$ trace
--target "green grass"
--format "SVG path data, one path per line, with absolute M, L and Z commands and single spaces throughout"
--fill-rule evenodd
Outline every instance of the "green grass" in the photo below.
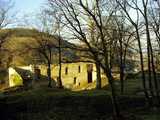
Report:
M 141 115 L 142 120 L 143 119 L 146 120 L 160 120 L 160 114 L 159 116 L 160 113 L 157 114 L 153 113 L 147 113 L 143 115 Z
M 139 108 L 141 109 L 135 109 L 134 111 L 134 109 L 129 112 L 131 112 L 143 120 L 160 120 L 160 110 L 158 107 L 157 109 L 153 108 L 149 109 L 150 108 L 141 108 L 143 109 Z
M 144 95 L 143 92 L 144 91 L 142 83 L 141 73 L 137 73 L 133 74 L 129 74 L 126 79 L 125 81 L 124 79 L 124 94 L 127 95 Z M 117 94 L 118 94 L 122 93 L 120 92 L 121 90 L 121 85 L 120 80 L 116 80 L 115 82 L 114 80 L 114 83 Z M 146 78 L 146 86 L 148 90 L 149 88 L 148 81 L 148 77 L 147 73 L 145 74 Z M 157 79 L 159 83 L 158 86 L 159 85 L 160 87 L 160 82 L 159 82 L 160 80 L 160 73 L 157 73 Z M 103 88 L 109 91 L 111 91 L 111 90 L 110 86 L 106 86 Z M 154 82 L 153 77 L 152 75 L 152 79 L 153 89 L 154 87 Z
M 112 114 L 112 108 L 110 98 L 110 94 L 111 93 L 106 90 L 97 90 L 83 91 L 75 92 L 67 90 L 63 90 L 52 88 L 36 88 L 38 89 L 33 89 L 25 91 L 10 94 L 6 95 L 0 96 L 0 100 L 5 99 L 5 104 L 7 104 L 10 116 L 10 119 L 14 120 L 67 120 L 65 119 L 72 120 L 96 120 L 109 118 Z M 136 96 L 130 96 L 126 95 L 128 96 L 120 96 L 118 97 L 120 108 L 123 114 L 129 114 L 139 117 L 137 118 L 142 118 L 142 120 L 159 120 L 160 115 L 157 113 L 153 114 L 153 112 L 140 110 L 135 109 L 138 107 L 136 105 L 139 101 L 140 105 L 142 101 L 143 104 L 143 98 Z M 134 101 L 136 101 L 136 103 L 134 106 Z
M 61 96 L 87 96 L 85 95 L 91 96 L 106 95 L 110 94 L 109 93 L 108 91 L 104 90 L 94 90 L 78 91 L 72 91 L 63 89 L 49 88 L 45 87 L 47 88 L 40 88 L 32 89 L 20 92 L 16 92 L 9 95 L 12 96 L 20 96 L 24 97 L 29 95 L 31 96 L 42 95 L 49 96 L 47 95 L 52 96 L 58 96 L 56 95 Z
M 100 105 L 103 107 L 106 97 L 108 100 L 108 96 L 106 91 L 104 90 L 99 90 L 85 91 L 75 92 L 67 90 L 63 90 L 51 88 L 39 88 L 37 89 L 33 89 L 31 90 L 14 93 L 2 96 L 1 95 L 1 100 L 5 98 L 5 104 L 7 104 L 8 108 L 7 112 L 11 115 L 9 118 L 15 120 L 13 119 L 24 120 L 63 120 L 67 118 L 69 120 L 79 120 L 83 118 L 86 119 L 93 119 L 94 117 L 98 117 L 100 113 L 95 113 L 96 109 L 95 107 Z M 14 115 L 13 113 L 14 110 Z M 93 114 L 95 115 L 90 115 Z
M 111 94 L 109 86 L 101 90 L 93 90 L 77 91 L 73 91 L 62 89 L 51 88 L 43 87 L 44 88 L 39 88 L 21 91 L 22 92 L 14 92 L 10 94 L 0 94 L 0 100 L 5 100 L 5 105 L 7 105 L 7 110 L 10 119 L 14 120 L 70 120 L 103 120 L 111 118 L 112 112 L 111 98 L 110 96 Z M 115 82 L 116 88 L 117 93 L 118 92 L 118 102 L 122 115 L 137 116 L 138 120 L 160 120 L 160 110 L 149 110 L 148 108 L 140 109 L 145 107 L 144 102 L 144 97 L 135 93 L 142 90 L 140 77 L 138 76 L 133 77 L 129 78 L 125 81 L 125 95 L 119 95 L 120 86 L 120 82 L 118 81 Z M 3 110 L 5 111 L 5 107 Z

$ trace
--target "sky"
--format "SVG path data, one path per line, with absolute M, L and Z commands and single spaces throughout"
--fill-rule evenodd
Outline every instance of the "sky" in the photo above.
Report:
M 39 8 L 40 10 L 43 5 L 44 2 L 45 4 L 45 0 L 12 0 L 14 3 L 14 9 L 18 12 L 23 13 L 27 13 L 25 14 L 29 13 L 39 11 Z
M 38 10 L 42 7 L 45 2 L 46 4 L 46 0 L 11 0 L 14 5 L 14 8 L 13 9 L 17 11 L 15 12 L 21 12 L 25 13 L 34 12 Z M 7 1 L 11 1 L 9 0 L 0 0 L 0 7 L 5 5 L 7 2 Z
M 14 4 L 14 7 L 12 8 L 13 16 L 16 12 L 16 17 L 18 20 L 14 23 L 21 24 L 25 24 L 21 22 L 23 22 L 26 21 L 24 22 L 29 21 L 31 22 L 36 21 L 33 24 L 37 22 L 36 19 L 36 14 L 40 13 L 40 10 L 42 10 L 46 4 L 47 0 L 11 0 Z M 5 5 L 5 2 L 10 0 L 1 0 L 0 1 L 0 7 Z M 136 19 L 135 11 L 131 11 L 131 13 L 129 13 L 133 16 L 132 17 Z M 159 1 L 160 1 L 160 0 L 156 0 Z
M 40 14 L 40 10 L 42 10 L 44 5 L 46 4 L 46 0 L 12 0 L 14 3 L 14 11 L 13 9 L 14 13 L 16 10 L 17 14 L 17 16 L 16 14 L 18 20 L 17 24 L 19 25 L 17 26 L 22 26 L 22 27 L 26 26 L 30 25 L 28 26 L 33 27 L 34 23 L 35 25 L 37 21 L 36 22 L 36 17 L 39 12 Z
M 40 13 L 40 10 L 42 10 L 46 4 L 47 0 L 11 0 L 13 5 L 13 8 L 10 10 L 9 15 L 10 16 L 12 17 L 9 19 L 15 19 L 17 20 L 12 23 L 15 23 L 10 26 L 7 27 L 16 27 L 17 25 L 19 26 L 23 26 L 24 24 L 24 22 L 28 21 L 30 22 L 35 21 L 35 18 L 38 13 Z M 6 6 L 4 5 L 8 3 L 6 2 L 10 0 L 0 0 L 0 7 Z M 27 24 L 31 24 L 33 23 L 29 23 Z

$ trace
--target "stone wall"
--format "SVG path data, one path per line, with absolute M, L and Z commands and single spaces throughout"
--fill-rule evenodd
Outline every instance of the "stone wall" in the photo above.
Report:
M 95 82 L 96 80 L 96 69 L 95 64 L 87 62 L 79 62 L 75 63 L 62 63 L 62 72 L 61 70 L 62 85 L 66 88 L 72 88 L 76 86 L 82 86 L 86 85 L 90 82 Z M 40 73 L 41 80 L 48 82 L 47 81 L 47 65 L 39 65 L 33 66 L 29 65 L 31 66 L 26 66 L 16 67 L 18 68 L 26 70 L 31 72 L 34 75 L 32 76 L 34 81 L 38 77 L 34 77 L 35 75 L 35 68 L 38 69 L 39 69 Z M 10 86 L 14 86 L 19 85 L 11 76 L 15 75 L 13 74 L 20 76 L 18 77 L 21 84 L 23 84 L 21 75 L 18 75 L 17 71 L 13 68 L 9 68 L 9 78 Z M 51 77 L 56 83 L 59 75 L 59 65 L 57 65 L 55 64 L 51 65 Z M 89 81 L 88 78 L 88 73 L 87 66 L 90 65 L 92 66 L 92 68 L 91 72 L 90 77 L 92 80 Z
M 67 88 L 70 88 L 74 86 L 82 86 L 88 84 L 87 67 L 88 63 L 93 65 L 92 78 L 92 82 L 96 81 L 96 69 L 94 64 L 92 63 L 82 62 L 78 62 L 76 63 L 62 63 L 61 77 L 62 79 L 62 85 Z M 52 79 L 56 81 L 56 83 L 59 75 L 59 65 L 51 65 L 51 73 Z M 39 65 L 37 66 L 40 70 L 41 75 L 46 76 L 47 76 L 47 66 L 45 65 Z

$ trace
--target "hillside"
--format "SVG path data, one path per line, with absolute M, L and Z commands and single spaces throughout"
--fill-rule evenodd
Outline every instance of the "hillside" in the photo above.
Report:
M 0 31 L 0 35 L 4 34 L 5 33 L 9 33 L 9 36 L 6 41 L 2 46 L 3 50 L 4 50 L 0 55 L 2 59 L 1 60 L 1 61 L 4 66 L 15 65 L 13 66 L 20 65 L 27 65 L 36 63 L 39 64 L 44 63 L 45 61 L 42 56 L 35 48 L 39 48 L 40 46 L 38 42 L 37 41 L 41 39 L 46 40 L 49 44 L 53 46 L 52 51 L 52 56 L 53 60 L 52 61 L 53 63 L 57 63 L 58 59 L 58 48 L 57 50 L 58 44 L 58 36 L 49 35 L 49 34 L 37 31 L 38 30 L 32 29 L 16 28 L 14 29 L 5 29 Z M 79 58 L 77 56 L 74 50 L 67 49 L 66 48 L 62 50 L 62 54 L 63 58 L 61 59 L 70 59 L 75 60 Z M 69 47 L 74 46 L 74 45 L 64 40 L 61 40 L 62 47 Z

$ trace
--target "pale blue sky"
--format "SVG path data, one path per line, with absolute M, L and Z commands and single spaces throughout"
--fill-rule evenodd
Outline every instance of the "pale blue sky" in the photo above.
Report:
M 11 6 L 9 5 L 13 5 L 13 7 L 9 10 L 8 15 L 8 19 L 9 23 L 12 23 L 6 27 L 17 27 L 15 26 L 24 27 L 22 26 L 28 27 L 26 26 L 30 27 L 37 23 L 37 17 L 36 19 L 37 14 L 40 14 L 40 11 L 45 7 L 46 7 L 47 0 L 11 0 L 11 3 L 9 4 L 9 2 L 10 0 L 0 0 L 0 7 L 2 7 L 2 8 L 8 5 Z
M 12 1 L 14 5 L 14 6 L 10 12 L 11 15 L 15 15 L 10 19 L 14 18 L 13 24 L 7 27 L 33 27 L 33 25 L 37 23 L 37 19 L 36 17 L 39 12 L 40 14 L 40 10 L 42 10 L 46 4 L 47 2 L 47 0 L 12 0 Z M 9 1 L 7 0 L 0 0 L 2 4 L 6 3 L 3 1 Z
M 44 3 L 45 4 L 47 0 L 11 0 L 12 1 L 13 4 L 14 2 L 14 10 L 19 11 L 17 12 L 22 12 L 20 11 L 25 12 L 36 12 L 39 8 L 40 10 L 41 5 L 42 7 Z M 3 7 L 6 3 L 7 5 L 8 1 L 11 1 L 9 0 L 0 0 L 0 6 Z
M 46 0 L 13 0 L 14 4 L 15 2 L 14 9 L 18 12 L 27 13 L 34 12 L 38 12 L 39 10 L 39 8 L 40 10 L 43 5 L 44 2 L 45 4 Z

